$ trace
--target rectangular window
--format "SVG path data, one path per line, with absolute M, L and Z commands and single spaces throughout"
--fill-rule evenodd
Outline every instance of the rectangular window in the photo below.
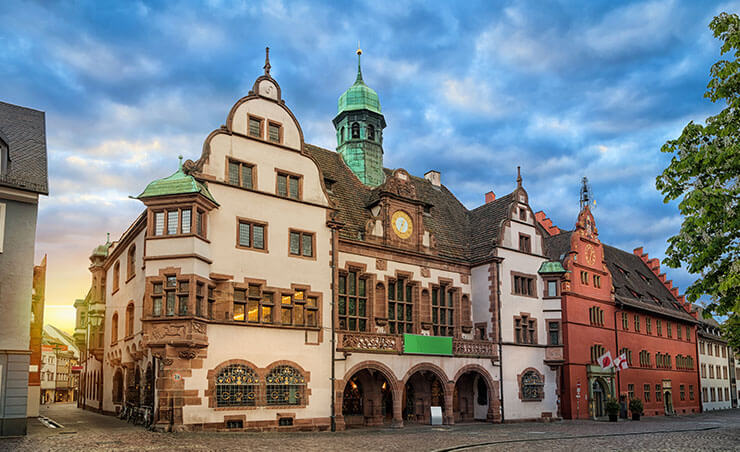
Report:
M 522 315 L 521 317 L 514 317 L 515 342 L 522 344 L 536 344 L 536 320 L 530 318 L 526 315 Z
M 339 274 L 339 296 L 338 300 L 339 322 L 339 328 L 343 330 L 352 331 L 367 331 L 369 314 L 368 313 L 369 309 L 367 293 L 366 280 L 360 277 L 356 271 L 351 271 L 346 274 Z
M 549 345 L 561 345 L 560 336 L 560 322 L 554 321 L 548 321 L 548 340 Z
M 163 283 L 152 283 L 152 291 L 153 295 L 152 299 L 153 305 L 153 310 L 152 315 L 158 317 L 162 315 L 162 297 L 164 293 L 163 288 Z
M 655 400 L 659 402 L 660 401 L 662 401 L 662 389 L 661 384 L 656 384 L 655 387 L 655 391 L 656 395 Z
M 631 399 L 635 398 L 634 385 L 635 384 L 628 384 L 628 395 L 629 399 Z
M 180 281 L 178 284 L 178 292 L 177 296 L 178 300 L 178 315 L 188 315 L 189 293 L 189 281 Z
M 628 330 L 628 314 L 624 312 L 621 315 L 622 322 L 622 326 L 623 330 Z
M 205 236 L 205 228 L 204 230 L 205 222 L 205 212 L 199 210 L 197 211 L 196 220 L 196 233 L 201 236 Z
M 662 336 L 662 322 L 660 319 L 656 319 L 656 333 L 658 336 Z
M 690 342 L 691 338 L 691 328 L 690 326 L 686 326 L 686 340 Z
M 535 282 L 534 278 L 522 275 L 513 274 L 513 293 L 517 295 L 531 296 L 535 296 Z
M 201 317 L 203 316 L 204 290 L 204 284 L 199 282 L 196 285 L 196 316 Z
M 676 331 L 678 340 L 682 340 L 682 329 L 680 325 L 677 325 Z
M 531 252 L 531 240 L 530 236 L 523 234 L 519 234 L 519 250 L 527 253 Z
M 252 189 L 253 187 L 253 176 L 254 166 L 248 164 L 231 160 L 230 159 L 228 166 L 228 174 L 229 184 L 245 188 Z
M 208 290 L 208 307 L 207 312 L 209 320 L 214 318 L 214 316 L 215 296 L 214 291 L 214 287 L 209 285 Z
M 314 234 L 312 233 L 291 230 L 289 234 L 289 251 L 290 255 L 308 257 L 314 257 Z
M 169 316 L 174 316 L 175 314 L 175 295 L 174 291 L 167 291 L 166 294 L 166 315 Z
M 672 323 L 669 321 L 666 322 L 667 336 L 668 338 L 672 338 Z
M 580 274 L 581 279 L 581 283 L 584 285 L 588 285 L 589 281 L 588 272 L 584 271 L 581 271 Z
M 183 209 L 182 212 L 182 225 L 181 223 L 182 234 L 189 234 L 191 231 L 191 210 L 189 209 Z
M 262 128 L 263 120 L 255 117 L 249 116 L 248 123 L 248 131 L 249 135 L 253 137 L 262 138 Z
M 280 143 L 282 140 L 282 130 L 281 125 L 276 123 L 270 122 L 268 128 L 268 138 L 270 142 Z
M 599 288 L 601 287 L 601 277 L 598 275 L 594 275 L 594 287 Z
M 695 397 L 694 392 L 694 385 L 689 385 L 689 400 L 694 400 Z
M 680 386 L 680 400 L 685 400 L 685 386 L 686 385 L 682 384 Z
M 644 402 L 646 403 L 650 401 L 650 397 L 651 389 L 650 384 L 646 384 L 642 385 L 645 387 L 643 388 L 644 394 Z
M 300 177 L 298 176 L 281 173 L 278 173 L 277 178 L 277 196 L 286 197 L 293 199 L 300 199 Z
M 388 287 L 388 322 L 390 334 L 414 333 L 413 310 L 413 286 L 403 278 L 399 278 L 398 280 L 389 282 Z
M 556 280 L 548 280 L 547 283 L 547 294 L 546 296 L 550 297 L 554 297 L 558 296 L 558 281 Z
M 640 332 L 640 319 L 639 315 L 634 315 L 634 328 L 636 332 Z
M 238 236 L 237 243 L 238 247 L 252 249 L 265 250 L 265 239 L 267 224 L 262 224 L 247 220 L 239 220 L 238 225 Z
M 154 235 L 156 236 L 160 236 L 164 235 L 164 226 L 165 216 L 164 212 L 156 212 L 154 215 L 155 222 Z
M 234 289 L 233 308 L 233 320 L 242 322 L 246 321 L 246 289 Z
M 167 211 L 167 234 L 172 235 L 177 234 L 178 230 L 178 216 L 179 212 L 176 210 Z
M 651 320 L 650 318 L 646 318 L 645 320 L 646 326 L 646 333 L 648 334 L 652 334 L 651 327 Z
M 433 335 L 438 336 L 454 336 L 454 326 L 453 322 L 454 314 L 454 291 L 446 286 L 432 288 L 432 313 Z

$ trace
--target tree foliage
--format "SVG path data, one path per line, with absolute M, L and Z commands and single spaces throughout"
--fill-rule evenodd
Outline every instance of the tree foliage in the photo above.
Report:
M 670 164 L 656 180 L 656 186 L 663 193 L 665 203 L 680 199 L 678 206 L 684 219 L 679 233 L 669 239 L 665 263 L 675 269 L 685 262 L 688 272 L 701 275 L 686 291 L 687 300 L 694 302 L 701 296 L 707 295 L 712 299 L 706 308 L 709 313 L 729 317 L 725 323 L 730 341 L 736 348 L 740 346 L 740 189 L 738 184 L 740 176 L 740 18 L 735 14 L 721 13 L 712 20 L 709 27 L 722 43 L 721 52 L 723 57 L 710 68 L 711 79 L 704 96 L 713 102 L 723 104 L 725 108 L 718 114 L 707 118 L 704 125 L 691 122 L 684 128 L 680 137 L 665 143 L 660 151 L 674 154 Z

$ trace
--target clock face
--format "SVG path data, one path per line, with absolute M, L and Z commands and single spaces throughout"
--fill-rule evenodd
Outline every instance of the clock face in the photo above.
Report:
M 595 252 L 592 245 L 590 245 L 590 244 L 586 246 L 585 255 L 586 253 L 586 260 L 589 265 L 594 265 L 596 258 Z
M 392 216 L 391 221 L 393 230 L 397 236 L 403 239 L 406 239 L 411 236 L 413 230 L 413 226 L 411 218 L 405 212 L 401 211 L 396 211 Z

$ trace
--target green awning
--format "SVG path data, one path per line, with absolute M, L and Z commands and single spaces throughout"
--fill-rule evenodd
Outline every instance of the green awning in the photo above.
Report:
M 409 334 L 404 334 L 404 347 L 403 349 L 405 354 L 414 354 L 441 355 L 452 356 L 452 337 L 436 336 L 428 336 Z

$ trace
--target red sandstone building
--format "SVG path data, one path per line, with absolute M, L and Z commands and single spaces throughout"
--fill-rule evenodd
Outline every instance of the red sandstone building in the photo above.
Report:
M 678 291 L 660 270 L 659 259 L 649 259 L 640 247 L 631 253 L 600 243 L 592 212 L 586 206 L 581 210 L 574 231 L 561 231 L 540 211 L 536 217 L 550 236 L 546 238 L 547 253 L 550 258 L 561 262 L 567 272 L 561 281 L 562 327 L 564 345 L 564 362 L 560 384 L 561 414 L 566 419 L 598 418 L 605 415 L 605 401 L 618 394 L 643 400 L 645 415 L 699 413 L 700 389 L 697 368 L 696 331 L 697 320 Z M 616 373 L 614 369 L 602 370 L 596 359 L 607 351 L 615 358 L 625 352 L 630 368 Z

